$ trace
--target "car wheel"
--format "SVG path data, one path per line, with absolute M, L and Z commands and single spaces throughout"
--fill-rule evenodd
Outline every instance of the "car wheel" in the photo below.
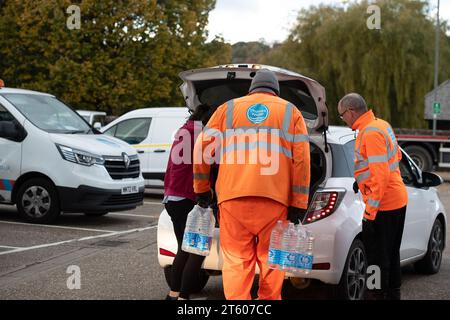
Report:
M 433 161 L 432 157 L 428 151 L 424 148 L 420 146 L 415 145 L 411 145 L 404 148 L 405 151 L 417 165 L 422 171 L 429 171 L 431 170 L 433 165 Z
M 55 220 L 60 214 L 59 198 L 55 187 L 49 180 L 41 178 L 34 178 L 27 181 L 19 188 L 17 196 L 17 207 L 19 216 L 29 222 L 36 223 L 49 223 Z
M 442 224 L 440 220 L 436 219 L 433 225 L 431 233 L 429 239 L 427 252 L 423 259 L 419 261 L 414 264 L 415 270 L 420 273 L 427 274 L 435 274 L 439 272 L 442 260 L 442 255 L 444 247 L 444 230 Z
M 337 288 L 338 298 L 346 300 L 362 300 L 364 296 L 366 285 L 367 260 L 364 246 L 361 240 L 355 239 L 350 248 L 341 278 Z
M 209 276 L 207 272 L 203 269 L 202 268 L 199 272 L 199 280 L 196 284 L 192 289 L 192 294 L 198 293 L 205 287 L 209 279 Z M 172 266 L 170 265 L 171 266 L 166 266 L 164 269 L 164 273 L 166 281 L 169 287 L 170 287 L 170 283 Z
M 92 217 L 96 217 L 103 216 L 109 213 L 107 212 L 85 212 L 84 214 L 87 216 Z

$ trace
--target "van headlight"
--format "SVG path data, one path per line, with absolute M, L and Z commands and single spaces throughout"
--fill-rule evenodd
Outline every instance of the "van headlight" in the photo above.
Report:
M 100 165 L 104 165 L 104 161 L 103 157 L 96 155 L 90 153 L 85 151 L 79 150 L 61 145 L 57 144 L 56 145 L 61 155 L 65 160 L 82 165 L 89 166 L 96 164 Z

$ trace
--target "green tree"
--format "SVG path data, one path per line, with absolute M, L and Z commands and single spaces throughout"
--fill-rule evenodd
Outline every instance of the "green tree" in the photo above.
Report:
M 360 92 L 379 117 L 389 120 L 395 127 L 425 127 L 426 123 L 423 118 L 424 96 L 433 87 L 434 45 L 434 21 L 427 16 L 427 4 L 418 0 L 380 0 L 375 3 L 381 8 L 381 30 L 369 30 L 366 24 L 369 15 L 366 11 L 369 5 L 368 1 L 350 4 L 346 9 L 334 6 L 324 6 L 312 7 L 299 13 L 298 21 L 287 40 L 280 46 L 276 47 L 264 57 L 263 62 L 288 68 L 317 79 L 326 88 L 331 123 L 340 123 L 336 116 L 336 104 L 344 94 L 350 92 Z M 448 79 L 450 75 L 450 38 L 446 35 L 447 25 L 444 21 L 441 26 L 441 54 L 440 81 Z
M 206 53 L 213 62 L 215 56 L 223 57 L 222 43 L 206 44 L 206 26 L 209 12 L 214 6 L 215 0 L 162 1 L 150 0 L 83 0 L 76 3 L 81 9 L 81 29 L 69 30 L 65 24 L 69 15 L 65 11 L 73 2 L 69 0 L 46 1 L 42 0 L 8 0 L 0 10 L 0 77 L 4 78 L 8 86 L 51 92 L 76 108 L 103 110 L 116 115 L 138 108 L 162 106 L 178 106 L 184 103 L 178 88 L 180 81 L 177 74 L 186 69 L 201 67 Z
M 203 53 L 202 61 L 204 61 L 199 65 L 208 66 L 212 66 L 228 64 L 230 62 L 232 54 L 232 46 L 229 44 L 224 42 L 224 38 L 215 36 L 217 37 L 207 44 L 206 43 Z
M 270 51 L 270 46 L 264 43 L 260 42 L 238 42 L 232 46 L 232 63 L 260 63 L 261 58 Z

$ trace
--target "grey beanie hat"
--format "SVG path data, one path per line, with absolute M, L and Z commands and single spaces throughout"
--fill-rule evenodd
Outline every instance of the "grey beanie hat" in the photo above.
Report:
M 257 72 L 253 79 L 250 87 L 249 92 L 275 92 L 278 96 L 280 92 L 279 83 L 275 73 L 267 69 L 262 69 Z

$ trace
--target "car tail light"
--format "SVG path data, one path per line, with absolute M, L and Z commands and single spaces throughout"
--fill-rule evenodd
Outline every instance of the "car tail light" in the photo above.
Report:
M 160 254 L 166 256 L 172 257 L 176 257 L 176 254 L 168 250 L 161 248 L 160 247 L 159 252 Z
M 333 214 L 339 205 L 346 191 L 320 191 L 315 194 L 313 199 L 303 220 L 303 224 L 309 224 L 325 218 Z

